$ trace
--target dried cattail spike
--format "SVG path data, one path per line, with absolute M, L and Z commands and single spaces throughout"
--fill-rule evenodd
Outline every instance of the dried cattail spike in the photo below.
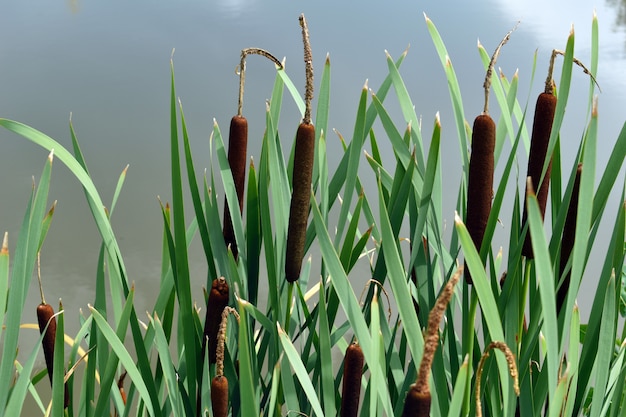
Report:
M 360 346 L 355 342 L 350 345 L 346 350 L 344 365 L 343 383 L 340 416 L 343 417 L 357 417 L 358 411 L 360 396 L 362 371 L 364 363 L 364 356 Z
M 458 281 L 463 271 L 463 267 L 459 266 L 456 271 L 445 285 L 437 299 L 435 304 L 429 314 L 428 322 L 427 333 L 424 343 L 424 348 L 423 357 L 420 365 L 416 382 L 416 387 L 421 393 L 429 392 L 429 384 L 428 380 L 435 352 L 437 348 L 439 339 L 439 325 L 449 302 L 454 292 L 454 288 Z
M 582 164 L 578 163 L 575 180 L 564 226 L 561 242 L 561 247 L 559 277 L 564 273 L 574 245 L 575 239 L 575 234 L 579 195 L 580 183 L 582 172 Z M 559 313 L 567 297 L 570 282 L 571 270 L 563 277 L 563 282 L 557 292 L 557 314 Z
M 213 413 L 213 417 L 227 417 L 228 413 L 228 404 L 229 400 L 228 395 L 228 381 L 226 377 L 222 375 L 218 375 L 213 378 L 211 384 L 211 400 Z
M 480 250 L 491 209 L 491 204 L 493 192 L 494 158 L 496 127 L 492 118 L 485 113 L 475 118 L 472 135 L 472 148 L 469 165 L 467 194 L 466 227 L 477 249 Z M 466 268 L 465 279 L 468 284 L 474 283 Z
M 225 350 L 226 330 L 227 332 L 228 316 L 229 314 L 233 314 L 239 322 L 239 315 L 236 309 L 227 306 L 223 310 L 217 338 L 216 365 L 216 375 L 223 375 L 224 367 Z
M 514 382 L 514 390 L 516 395 L 520 396 L 518 373 L 514 355 L 505 342 L 497 341 L 492 341 L 485 350 L 479 362 L 476 374 L 475 401 L 476 401 L 476 417 L 482 417 L 482 406 L 480 398 L 481 394 L 481 379 L 485 361 L 489 355 L 489 351 L 495 348 L 500 350 L 504 353 L 509 369 L 510 375 Z
M 541 93 L 538 97 L 535 109 L 528 165 L 527 176 L 532 178 L 533 189 L 537 190 L 537 197 L 542 217 L 544 216 L 547 203 L 549 185 L 551 173 L 551 162 L 549 162 L 543 181 L 540 183 L 543 166 L 547 156 L 547 152 L 554 118 L 557 103 L 557 99 L 553 94 L 545 93 Z M 530 233 L 526 233 L 522 254 L 531 260 L 533 258 L 532 243 Z M 523 218 L 522 225 L 525 225 L 527 221 L 527 215 L 526 204 L 524 204 Z
M 405 398 L 404 406 L 403 410 L 402 417 L 430 417 L 431 396 L 430 392 L 420 392 L 415 384 L 412 384 Z
M 294 164 L 292 180 L 293 189 L 290 208 L 286 253 L 285 275 L 288 282 L 295 282 L 299 277 L 304 254 L 307 223 L 310 205 L 311 188 L 315 143 L 315 129 L 313 124 L 308 124 L 303 122 L 299 126 L 297 131 L 294 158 Z

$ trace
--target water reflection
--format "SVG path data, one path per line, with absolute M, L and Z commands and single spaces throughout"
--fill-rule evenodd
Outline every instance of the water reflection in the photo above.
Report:
M 257 7 L 256 0 L 218 0 L 216 3 L 216 7 L 221 15 L 227 18 L 232 19 L 236 19 L 249 14 L 253 12 Z
M 68 8 L 72 14 L 76 14 L 80 11 L 81 7 L 81 3 L 80 0 L 66 0 L 66 5 L 67 3 Z
M 626 28 L 626 0 L 605 0 L 610 7 L 615 9 L 615 13 L 614 28 L 615 30 L 624 31 Z

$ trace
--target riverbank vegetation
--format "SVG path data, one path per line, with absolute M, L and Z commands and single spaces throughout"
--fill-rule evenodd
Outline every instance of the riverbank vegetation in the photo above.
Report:
M 597 20 L 593 21 L 591 62 L 583 69 L 590 75 L 587 122 L 579 143 L 559 137 L 574 71 L 579 70 L 573 29 L 562 52 L 554 53 L 545 89 L 535 107 L 518 99 L 518 76 L 506 77 L 490 71 L 490 54 L 479 44 L 477 59 L 486 67 L 486 103 L 491 95 L 491 169 L 470 168 L 483 133 L 471 132 L 453 62 L 432 20 L 425 20 L 447 81 L 455 121 L 445 128 L 458 140 L 462 170 L 452 189 L 444 179 L 450 158 L 442 150 L 442 126 L 439 117 L 422 121 L 403 81 L 402 64 L 406 54 L 387 57 L 388 75 L 379 86 L 364 86 L 357 104 L 352 137 L 340 140 L 344 151 L 336 167 L 329 166 L 326 152 L 329 134 L 331 60 L 316 64 L 319 80 L 314 84 L 307 22 L 300 16 L 301 32 L 305 43 L 306 92 L 303 96 L 279 64 L 266 114 L 260 155 L 239 155 L 236 175 L 218 121 L 214 122 L 205 174 L 198 176 L 171 65 L 171 201 L 161 203 L 163 244 L 159 294 L 148 314 L 134 308 L 135 291 L 110 221 L 127 176 L 121 175 L 112 201 L 105 204 L 94 184 L 71 123 L 71 145 L 66 147 L 38 130 L 15 121 L 0 118 L 0 126 L 42 146 L 49 153 L 25 211 L 20 236 L 5 236 L 0 256 L 0 416 L 20 416 L 27 401 L 42 415 L 61 416 L 424 416 L 488 415 L 493 416 L 624 416 L 626 408 L 626 243 L 626 206 L 623 166 L 626 155 L 626 127 L 611 141 L 612 153 L 606 164 L 597 164 L 598 130 L 598 89 L 593 78 L 598 66 Z M 96 295 L 87 308 L 75 300 L 63 300 L 63 306 L 42 297 L 41 306 L 25 304 L 46 234 L 55 225 L 47 196 L 56 160 L 64 164 L 81 184 L 102 241 L 96 273 L 91 282 Z M 465 226 L 473 193 L 468 191 L 476 176 L 492 175 L 497 172 L 482 192 L 480 241 Z M 193 238 L 200 240 L 207 267 L 205 290 L 191 284 L 188 247 Z M 576 301 L 583 278 L 597 283 L 587 323 L 583 323 Z M 24 346 L 19 337 L 38 309 L 44 309 L 39 344 Z M 294 131 L 278 131 L 282 108 L 295 103 L 304 119 L 293 121 Z M 74 334 L 66 334 L 65 315 L 80 316 L 80 329 Z M 493 244 L 496 228 L 505 229 L 509 240 L 503 249 Z M 578 148 L 575 162 L 561 159 L 564 146 Z M 394 100 L 403 120 L 399 125 L 385 100 Z M 527 180 L 516 169 L 531 154 Z M 444 205 L 444 195 L 457 195 L 455 208 Z M 605 249 L 599 259 L 589 255 L 598 244 Z M 608 235 L 598 235 L 601 222 L 610 224 Z M 7 239 L 16 239 L 15 250 L 9 255 Z M 609 194 L 620 194 L 618 204 L 610 204 Z M 376 180 L 368 186 L 362 180 L 367 174 Z M 317 107 L 310 106 L 315 86 Z M 51 395 L 41 387 L 51 383 Z

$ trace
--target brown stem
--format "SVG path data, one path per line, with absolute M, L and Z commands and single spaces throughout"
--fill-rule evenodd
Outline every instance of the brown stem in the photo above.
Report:
M 240 77 L 239 92 L 238 107 L 238 111 L 237 115 L 242 116 L 243 101 L 245 78 L 245 60 L 248 55 L 253 54 L 260 55 L 270 60 L 275 63 L 275 65 L 279 67 L 279 69 L 283 69 L 283 65 L 277 58 L 267 51 L 259 48 L 246 48 L 241 51 L 240 63 L 238 67 L 238 73 Z
M 555 60 L 557 55 L 565 56 L 565 52 L 561 50 L 553 49 L 549 63 L 548 75 L 546 79 L 544 92 L 549 94 L 553 94 L 554 90 L 554 86 L 553 73 Z M 583 71 L 587 76 L 588 74 L 601 93 L 601 89 L 594 76 L 590 71 L 581 61 L 574 57 L 572 59 L 575 64 L 582 68 Z
M 491 78 L 495 64 L 499 55 L 501 49 L 509 40 L 511 35 L 517 28 L 520 22 L 518 21 L 511 31 L 509 31 L 501 41 L 498 46 L 495 50 L 492 56 L 489 64 L 487 70 L 485 80 L 483 85 L 485 92 L 485 96 L 484 109 L 483 114 L 488 114 L 489 94 L 491 83 Z

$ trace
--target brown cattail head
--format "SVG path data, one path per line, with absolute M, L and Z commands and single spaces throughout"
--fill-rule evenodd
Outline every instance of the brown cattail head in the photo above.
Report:
M 480 250 L 491 208 L 491 203 L 493 192 L 494 160 L 495 139 L 496 127 L 492 118 L 486 114 L 477 116 L 474 122 L 472 136 L 472 149 L 470 158 L 467 193 L 466 226 L 476 248 Z M 468 270 L 466 268 L 465 279 L 468 284 L 472 284 L 473 282 Z
M 556 97 L 552 94 L 548 93 L 541 93 L 538 98 L 536 104 L 533 125 L 528 165 L 527 176 L 531 177 L 533 189 L 537 190 L 537 198 L 542 217 L 545 215 L 551 171 L 551 162 L 548 163 L 547 170 L 543 179 L 540 183 L 543 166 L 547 156 L 547 151 L 553 123 L 557 101 Z M 522 255 L 532 259 L 533 255 L 530 233 L 526 233 L 525 239 L 522 251 Z M 526 205 L 524 204 L 523 218 L 522 225 L 526 225 L 527 217 Z
M 242 212 L 244 195 L 247 158 L 247 147 L 248 125 L 246 118 L 242 116 L 236 115 L 231 120 L 229 135 L 229 140 L 228 159 L 234 181 L 238 199 L 240 212 Z M 230 247 L 236 260 L 238 251 L 229 208 L 225 201 L 224 210 L 224 218 L 223 233 L 226 245 Z
M 228 404 L 229 400 L 228 395 L 228 381 L 226 377 L 222 375 L 220 375 L 213 378 L 211 384 L 211 400 L 213 415 L 215 417 L 227 417 L 228 413 Z
M 223 310 L 228 305 L 229 297 L 229 286 L 224 278 L 221 277 L 212 281 L 212 285 L 207 304 L 203 337 L 202 352 L 202 361 L 204 361 L 204 357 L 206 353 L 206 341 L 208 337 L 209 351 L 209 363 L 216 363 L 217 338 Z
M 346 350 L 344 365 L 343 383 L 341 405 L 340 417 L 356 417 L 358 414 L 358 410 L 360 395 L 362 373 L 364 362 L 364 356 L 360 346 L 355 342 L 350 345 Z
M 54 311 L 51 305 L 43 303 L 40 303 L 36 309 L 40 334 L 44 334 L 42 345 L 50 382 L 52 385 L 54 349 L 56 332 L 57 325 L 54 315 Z M 46 325 L 48 326 L 46 330 Z
M 315 129 L 313 124 L 309 124 L 302 122 L 298 128 L 296 138 L 292 183 L 293 189 L 290 210 L 287 241 L 285 269 L 285 275 L 288 282 L 295 282 L 299 277 L 304 254 L 307 223 L 310 205 L 311 186 L 315 144 Z
M 415 384 L 412 384 L 405 398 L 404 406 L 403 410 L 402 417 L 430 417 L 431 396 L 430 392 L 420 392 Z
M 565 270 L 573 248 L 575 239 L 576 222 L 577 216 L 579 195 L 580 181 L 582 173 L 582 164 L 578 163 L 575 180 L 569 205 L 561 241 L 561 248 L 559 276 L 562 276 Z M 563 282 L 557 292 L 557 314 L 559 313 L 566 299 L 569 288 L 571 272 L 571 269 L 563 278 Z

